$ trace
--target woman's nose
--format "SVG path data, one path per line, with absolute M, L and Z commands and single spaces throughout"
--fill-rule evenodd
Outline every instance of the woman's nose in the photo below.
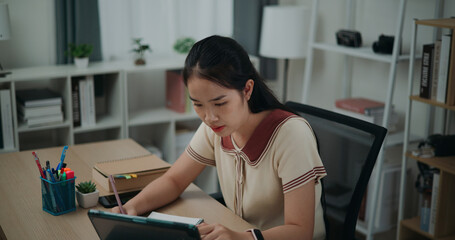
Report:
M 217 121 L 218 119 L 217 115 L 213 110 L 209 109 L 207 109 L 205 114 L 205 118 L 206 122 L 210 122 L 212 123 Z

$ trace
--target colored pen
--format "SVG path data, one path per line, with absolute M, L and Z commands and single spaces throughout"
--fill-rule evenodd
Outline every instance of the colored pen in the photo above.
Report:
M 59 207 L 57 206 L 55 196 L 52 188 L 52 184 L 50 185 L 49 186 L 49 191 L 52 204 L 52 206 L 54 210 L 55 211 L 59 211 Z M 46 179 L 50 181 L 51 181 L 51 175 L 52 175 L 48 169 L 46 172 Z
M 123 206 L 120 199 L 116 188 L 114 179 L 112 175 L 109 175 L 109 179 L 115 195 L 115 197 L 117 201 L 120 211 L 122 214 L 126 214 L 126 213 L 123 208 Z
M 38 157 L 36 153 L 34 152 L 31 153 L 34 155 L 37 166 L 39 170 L 40 174 L 42 178 L 46 179 L 46 177 L 43 171 L 42 172 L 42 168 Z
M 66 155 L 66 152 L 68 148 L 68 146 L 64 146 L 61 156 L 60 163 L 58 165 L 57 170 L 61 170 L 60 169 L 63 165 L 64 160 Z

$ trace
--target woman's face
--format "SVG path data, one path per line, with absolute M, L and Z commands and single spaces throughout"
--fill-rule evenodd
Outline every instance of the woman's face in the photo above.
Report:
M 218 135 L 222 137 L 231 135 L 234 132 L 239 130 L 248 118 L 250 113 L 248 105 L 248 101 L 250 94 L 246 86 L 245 94 L 241 94 L 238 90 L 226 88 L 210 81 L 202 78 L 192 76 L 188 80 L 188 89 L 190 97 L 193 103 L 193 106 L 200 119 L 214 131 Z

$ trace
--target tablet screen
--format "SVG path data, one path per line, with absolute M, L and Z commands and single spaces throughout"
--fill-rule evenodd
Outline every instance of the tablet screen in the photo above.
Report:
M 171 239 L 194 240 L 199 240 L 200 236 L 196 226 L 188 224 L 178 223 L 167 221 L 163 221 L 137 216 L 132 216 L 101 211 L 89 209 L 88 215 L 100 239 L 104 240 L 127 239 L 152 239 L 166 240 Z

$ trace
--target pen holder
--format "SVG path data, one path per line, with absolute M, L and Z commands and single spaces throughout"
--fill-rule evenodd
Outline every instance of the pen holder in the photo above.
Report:
M 75 181 L 76 177 L 66 180 L 54 182 L 44 179 L 40 177 L 41 181 L 42 201 L 42 209 L 47 212 L 55 216 L 67 213 L 76 210 L 75 201 Z

